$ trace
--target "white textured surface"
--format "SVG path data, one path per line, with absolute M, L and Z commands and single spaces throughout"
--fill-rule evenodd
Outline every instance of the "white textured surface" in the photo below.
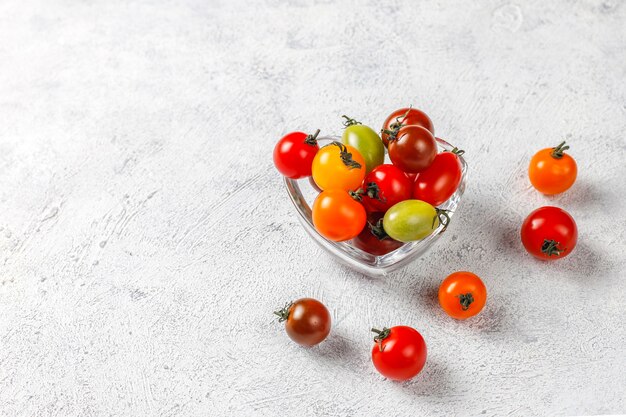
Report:
M 4 0 L 0 2 L 0 410 L 1 416 L 364 415 L 570 415 L 626 412 L 625 260 L 626 4 L 620 1 L 412 2 L 269 1 L 253 5 L 223 1 L 132 1 Z M 427 258 L 384 280 L 369 279 L 335 263 L 309 240 L 299 225 L 271 161 L 272 146 L 283 133 L 297 129 L 337 132 L 344 112 L 378 128 L 387 112 L 410 103 L 429 112 L 439 135 L 466 149 L 471 178 L 465 200 L 448 233 Z M 370 364 L 371 325 L 409 324 L 422 332 L 430 349 L 426 368 L 416 380 L 402 385 L 381 379 Z M 564 207 L 578 220 L 580 235 L 578 250 L 563 262 L 541 263 L 524 254 L 516 230 L 530 210 L 549 203 Z M 329 340 L 308 351 L 292 344 L 271 315 L 272 309 L 302 295 L 322 299 L 332 311 L 334 326 Z M 557 143 L 566 137 L 579 164 L 579 180 L 567 194 L 553 198 L 540 197 L 526 182 L 526 164 L 533 151 Z M 490 293 L 486 311 L 469 322 L 453 322 L 440 311 L 434 295 L 441 278 L 463 268 L 482 275 Z

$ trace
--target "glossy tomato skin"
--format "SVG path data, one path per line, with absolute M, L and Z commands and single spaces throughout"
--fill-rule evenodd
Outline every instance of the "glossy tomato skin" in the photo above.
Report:
M 320 301 L 310 298 L 304 298 L 296 301 L 287 307 L 288 315 L 285 321 L 285 328 L 288 335 L 294 342 L 304 346 L 313 346 L 323 341 L 329 334 L 331 327 L 331 317 L 327 308 Z
M 404 381 L 414 378 L 423 368 L 427 358 L 427 348 L 423 336 L 416 330 L 407 326 L 394 326 L 389 329 L 389 335 L 379 343 L 375 343 L 371 351 L 373 364 L 380 374 L 389 379 L 400 381 Z
M 413 108 L 402 108 L 395 111 L 388 116 L 383 125 L 381 132 L 381 138 L 384 146 L 388 146 L 389 136 L 385 131 L 393 131 L 396 123 L 400 120 L 404 126 L 412 125 L 416 125 L 424 127 L 434 135 L 435 133 L 433 124 L 430 118 L 421 110 Z
M 565 153 L 560 153 L 560 157 L 554 157 L 554 148 L 547 148 L 541 150 L 534 155 L 530 162 L 528 172 L 530 181 L 533 187 L 542 193 L 548 195 L 552 195 L 564 192 L 570 188 L 575 182 L 577 175 L 577 165 L 574 159 L 569 155 Z
M 383 221 L 384 228 L 388 235 L 394 239 L 403 242 L 408 242 L 422 239 L 430 235 L 438 228 L 440 223 L 437 211 L 433 206 L 428 203 L 418 200 L 405 200 L 391 207 L 385 214 Z
M 441 306 L 448 315 L 459 320 L 463 320 L 478 314 L 483 308 L 486 302 L 487 292 L 485 285 L 479 277 L 471 272 L 461 271 L 452 274 L 445 278 L 440 286 L 438 294 L 439 302 Z
M 434 206 L 439 206 L 448 200 L 454 193 L 457 189 L 461 181 L 462 175 L 462 164 L 458 157 L 455 153 L 446 151 L 437 154 L 432 164 L 427 168 L 416 176 L 413 188 L 413 198 L 427 202 Z
M 379 136 L 374 130 L 367 126 L 358 124 L 347 126 L 342 135 L 342 143 L 349 145 L 356 149 L 361 155 L 364 158 L 366 166 L 366 172 L 370 172 L 376 167 L 380 165 L 384 162 L 384 146 Z
M 388 146 L 389 152 L 389 156 L 393 164 L 406 173 L 418 173 L 428 168 L 434 160 L 437 154 L 437 145 L 434 136 L 426 129 L 420 126 L 414 125 L 410 125 L 399 129 L 396 140 L 390 140 Z
M 369 212 L 385 212 L 391 207 L 397 203 L 411 198 L 412 190 L 412 184 L 410 180 L 404 172 L 392 164 L 384 164 L 377 167 L 365 177 L 362 188 L 364 192 L 362 196 L 362 203 Z M 368 195 L 367 190 L 372 189 L 377 190 L 377 195 L 373 198 Z
M 521 228 L 521 239 L 524 246 L 529 253 L 539 259 L 546 260 L 554 260 L 568 256 L 576 246 L 578 235 L 577 226 L 572 216 L 564 210 L 556 207 L 546 206 L 535 210 L 524 221 Z M 549 242 L 553 242 L 552 249 Z
M 365 176 L 366 164 L 364 159 L 358 151 L 350 145 L 346 145 L 339 142 L 334 142 L 321 148 L 314 157 L 312 165 L 312 177 L 319 188 L 323 190 L 330 189 L 341 189 L 347 191 L 352 191 L 359 188 Z M 346 157 L 351 162 L 345 162 Z
M 283 175 L 292 179 L 296 179 L 311 176 L 312 172 L 311 168 L 313 160 L 319 149 L 317 142 L 313 140 L 306 141 L 309 136 L 303 132 L 293 132 L 286 135 L 278 141 L 274 149 L 273 156 L 274 163 L 278 171 Z
M 381 256 L 391 252 L 400 247 L 404 244 L 393 239 L 384 233 L 384 229 L 381 222 L 384 215 L 384 213 L 370 213 L 368 216 L 368 220 L 365 226 L 359 235 L 353 239 L 354 246 L 364 251 L 376 256 Z M 379 228 L 383 228 L 382 233 Z
M 314 226 L 319 233 L 326 238 L 333 241 L 343 241 L 352 239 L 358 235 L 362 231 L 365 226 L 367 217 L 365 209 L 361 203 L 352 198 L 348 192 L 340 189 L 323 190 L 315 200 L 312 209 L 312 217 Z

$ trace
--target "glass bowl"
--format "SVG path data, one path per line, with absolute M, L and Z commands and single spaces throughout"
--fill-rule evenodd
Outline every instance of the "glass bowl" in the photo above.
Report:
M 428 251 L 433 244 L 439 239 L 445 228 L 441 224 L 432 234 L 422 240 L 406 243 L 397 249 L 387 254 L 380 256 L 370 254 L 354 246 L 351 241 L 338 242 L 330 241 L 318 233 L 313 224 L 311 206 L 319 192 L 312 184 L 312 178 L 306 178 L 298 180 L 289 179 L 285 177 L 284 180 L 288 194 L 296 209 L 300 223 L 312 239 L 335 258 L 346 265 L 368 276 L 385 276 L 415 260 Z M 438 207 L 448 210 L 451 219 L 454 215 L 465 191 L 467 176 L 467 164 L 463 157 L 459 156 L 462 166 L 462 176 L 460 184 L 455 193 L 443 204 Z M 451 151 L 455 147 L 445 141 L 437 138 L 438 147 L 443 150 Z M 328 136 L 317 139 L 321 146 L 327 142 L 340 141 L 340 137 L 334 136 Z M 387 154 L 385 163 L 389 163 Z

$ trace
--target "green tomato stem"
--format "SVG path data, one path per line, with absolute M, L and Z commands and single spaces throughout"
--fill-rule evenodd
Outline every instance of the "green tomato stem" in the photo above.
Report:
M 288 302 L 283 308 L 273 312 L 275 315 L 279 316 L 279 322 L 283 322 L 287 320 L 289 316 L 290 310 L 293 304 L 293 302 Z
M 342 115 L 342 117 L 346 119 L 343 123 L 344 127 L 346 128 L 353 125 L 359 125 L 362 123 L 345 115 Z
M 457 295 L 459 299 L 463 311 L 464 311 L 468 310 L 470 306 L 474 301 L 474 299 L 472 293 L 467 292 L 469 293 Z
M 566 250 L 564 249 L 560 249 L 559 247 L 560 243 L 554 240 L 552 240 L 544 239 L 544 241 L 541 248 L 542 253 L 543 253 L 551 257 L 552 256 L 559 256 Z
M 433 224 L 432 222 L 431 228 L 434 228 L 437 220 L 444 226 L 441 232 L 444 232 L 447 228 L 451 220 L 449 214 L 449 210 L 442 209 L 438 208 L 435 208 L 436 212 L 436 214 L 433 219 Z
M 551 155 L 551 156 L 556 159 L 560 159 L 564 156 L 564 151 L 568 150 L 570 148 L 567 144 L 566 146 L 566 141 L 562 141 L 557 147 L 553 148 Z
M 312 136 L 311 134 L 307 135 L 306 140 L 305 138 L 305 143 L 312 146 L 316 146 L 317 144 L 317 138 L 320 132 L 320 129 L 317 129 L 315 133 Z
M 328 146 L 334 145 L 340 148 L 340 157 L 345 166 L 349 169 L 359 169 L 363 166 L 356 161 L 352 159 L 352 153 L 348 152 L 346 147 L 342 142 L 332 141 Z
M 371 222 L 367 222 L 370 229 L 370 231 L 377 239 L 381 241 L 388 238 L 391 239 L 384 229 L 383 224 L 383 218 L 379 219 L 377 223 L 373 224 Z
M 384 326 L 382 330 L 375 329 L 377 328 L 373 328 L 370 330 L 378 335 L 374 337 L 374 341 L 378 344 L 381 353 L 384 349 L 382 345 L 382 341 L 387 338 L 390 334 L 390 329 L 385 327 Z

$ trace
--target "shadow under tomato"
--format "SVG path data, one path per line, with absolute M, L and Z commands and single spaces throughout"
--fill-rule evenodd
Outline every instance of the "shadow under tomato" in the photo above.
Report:
M 464 320 L 457 320 L 447 315 L 440 305 L 438 298 L 439 281 L 433 281 L 433 283 L 423 286 L 418 290 L 411 291 L 412 296 L 416 304 L 421 308 L 428 310 L 436 321 L 438 325 L 448 328 L 455 332 L 462 332 L 497 333 L 511 326 L 510 318 L 504 305 L 500 297 L 494 296 L 488 296 L 485 307 L 476 315 Z
M 537 262 L 552 263 L 562 271 L 566 271 L 568 275 L 579 280 L 586 282 L 599 279 L 615 270 L 615 262 L 609 258 L 606 254 L 584 242 L 579 241 L 577 245 L 570 255 L 562 259 L 551 261 L 545 261 L 537 260 Z
M 456 321 L 466 327 L 468 332 L 474 332 L 483 334 L 500 333 L 505 331 L 509 331 L 515 327 L 515 323 L 512 322 L 512 317 L 505 306 L 508 304 L 499 297 L 494 296 L 490 297 L 488 295 L 487 303 L 481 312 L 476 315 L 465 320 Z
M 560 207 L 568 211 L 573 210 L 588 210 L 596 207 L 598 208 L 605 207 L 610 203 L 605 192 L 599 186 L 599 184 L 589 182 L 584 179 L 578 179 L 571 188 L 563 193 L 549 196 L 544 194 L 545 201 L 545 205 L 550 205 Z
M 414 288 L 409 291 L 410 296 L 414 300 L 416 304 L 434 314 L 437 314 L 442 311 L 439 305 L 438 298 L 438 290 L 439 288 L 437 280 L 433 279 L 432 282 L 426 283 L 418 288 Z
M 308 349 L 308 352 L 313 356 L 328 361 L 336 362 L 344 364 L 353 363 L 360 360 L 362 353 L 356 349 L 356 343 L 340 335 L 336 329 L 332 329 L 328 337 L 322 342 L 316 346 Z
M 437 359 L 427 358 L 426 364 L 420 373 L 411 380 L 404 382 L 397 382 L 393 381 L 401 391 L 413 396 L 444 396 L 449 395 L 452 389 L 452 379 L 448 367 Z

